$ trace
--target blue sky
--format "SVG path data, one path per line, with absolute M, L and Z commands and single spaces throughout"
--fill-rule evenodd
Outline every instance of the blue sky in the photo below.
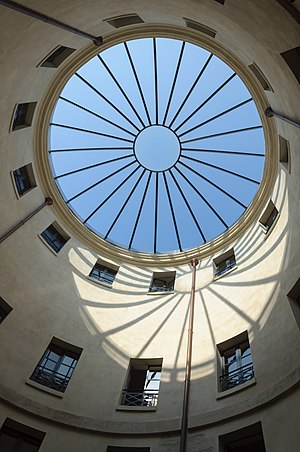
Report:
M 242 132 L 210 137 L 215 134 L 238 129 L 261 126 L 261 121 L 247 88 L 233 70 L 215 56 L 211 57 L 209 52 L 197 46 L 172 39 L 156 38 L 157 72 L 157 84 L 155 86 L 154 43 L 152 37 L 127 42 L 151 121 L 150 125 L 124 43 L 102 52 L 100 60 L 96 55 L 69 79 L 58 100 L 53 115 L 49 135 L 49 150 L 56 151 L 49 154 L 54 177 L 89 166 L 100 165 L 55 179 L 65 201 L 75 197 L 68 205 L 77 216 L 89 227 L 101 237 L 107 236 L 108 240 L 127 249 L 132 239 L 131 249 L 153 253 L 156 236 L 156 252 L 165 252 L 194 247 L 212 239 L 220 234 L 237 221 L 246 209 L 221 191 L 222 189 L 247 207 L 258 189 L 257 184 L 208 165 L 215 165 L 257 181 L 261 181 L 264 165 L 264 135 L 261 127 Z M 176 153 L 175 144 L 179 139 L 181 152 L 179 160 L 170 171 L 155 173 L 165 167 Z M 172 98 L 166 119 L 165 114 L 182 46 L 184 47 Z M 199 127 L 203 122 L 247 100 L 243 105 Z M 136 159 L 134 149 L 148 162 L 149 168 L 144 169 Z M 206 63 L 206 68 L 184 105 L 182 103 Z M 232 76 L 231 80 L 197 111 L 198 107 Z M 133 238 L 132 235 L 146 187 L 147 191 Z M 170 134 L 158 132 L 164 118 Z M 156 124 L 156 101 L 157 100 L 158 124 Z M 60 126 L 87 129 L 82 131 Z M 69 101 L 91 111 L 85 111 Z M 158 200 L 156 216 L 155 205 L 156 196 Z M 107 202 L 102 203 L 115 190 Z M 139 139 L 144 144 L 138 148 Z M 240 156 L 229 151 L 241 152 Z M 189 121 L 184 121 L 194 112 Z M 91 216 L 102 202 L 101 207 Z M 102 162 L 117 159 L 109 163 Z M 115 175 L 110 175 L 121 168 Z

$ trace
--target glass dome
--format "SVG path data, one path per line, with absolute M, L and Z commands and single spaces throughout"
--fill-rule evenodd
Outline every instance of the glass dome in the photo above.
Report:
M 257 191 L 263 174 L 265 145 L 262 124 L 251 94 L 237 74 L 218 57 L 197 45 L 175 39 L 154 37 L 137 39 L 115 45 L 95 56 L 82 66 L 67 82 L 58 99 L 51 120 L 49 138 L 49 157 L 55 182 L 66 204 L 83 224 L 105 240 L 129 250 L 154 254 L 183 251 L 203 244 L 221 235 L 243 215 Z

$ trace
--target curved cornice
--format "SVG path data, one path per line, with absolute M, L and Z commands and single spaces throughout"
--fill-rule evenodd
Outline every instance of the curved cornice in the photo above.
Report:
M 163 433 L 174 432 L 180 432 L 181 419 L 162 420 L 134 422 L 130 421 L 126 422 L 118 422 L 83 416 L 51 408 L 17 393 L 3 385 L 0 385 L 0 399 L 5 402 L 25 412 L 51 422 L 67 427 L 105 434 L 148 435 L 159 435 Z M 300 366 L 284 378 L 284 379 L 249 399 L 211 411 L 202 414 L 190 416 L 188 429 L 197 429 L 219 423 L 226 422 L 230 419 L 263 409 L 267 405 L 271 403 L 275 403 L 289 392 L 295 389 L 299 386 L 300 378 Z
M 57 71 L 39 104 L 34 135 L 34 148 L 36 165 L 40 178 L 41 187 L 46 196 L 52 196 L 54 203 L 52 209 L 59 220 L 67 224 L 68 228 L 75 236 L 102 256 L 136 265 L 158 266 L 179 265 L 189 262 L 195 257 L 202 259 L 214 254 L 227 247 L 235 241 L 258 219 L 270 196 L 277 174 L 277 137 L 274 120 L 265 118 L 264 111 L 270 105 L 260 84 L 248 67 L 227 49 L 214 39 L 190 29 L 166 24 L 141 24 L 110 33 L 105 36 L 101 47 L 101 51 L 124 41 L 153 36 L 180 39 L 202 47 L 210 51 L 220 58 L 234 70 L 244 82 L 253 97 L 261 119 L 264 131 L 266 148 L 265 168 L 260 186 L 249 207 L 239 220 L 224 233 L 208 243 L 184 252 L 166 253 L 157 255 L 145 253 L 132 252 L 107 242 L 99 237 L 82 224 L 66 205 L 55 184 L 48 159 L 48 131 L 51 115 L 59 94 L 68 80 L 76 71 L 80 67 L 99 52 L 99 48 L 91 44 L 74 55 L 63 65 Z

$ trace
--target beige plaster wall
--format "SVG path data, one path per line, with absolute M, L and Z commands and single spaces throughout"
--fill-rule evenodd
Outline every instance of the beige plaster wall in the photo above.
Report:
M 189 265 L 158 267 L 133 266 L 129 263 L 111 259 L 120 268 L 112 289 L 104 288 L 86 278 L 99 255 L 73 234 L 66 221 L 55 216 L 53 208 L 46 207 L 0 246 L 0 294 L 14 309 L 0 326 L 1 351 L 0 397 L 11 403 L 1 408 L 1 421 L 8 417 L 48 432 L 41 451 L 106 450 L 107 445 L 150 445 L 153 451 L 178 451 L 178 435 L 182 405 L 191 270 Z M 300 191 L 299 130 L 276 119 L 276 132 L 289 141 L 291 153 L 291 174 L 279 164 L 277 178 L 271 197 L 281 215 L 267 238 L 257 222 L 232 245 L 224 246 L 224 251 L 234 245 L 238 267 L 231 273 L 213 282 L 213 256 L 201 261 L 197 271 L 196 300 L 190 412 L 189 451 L 217 451 L 217 436 L 258 421 L 262 422 L 267 450 L 274 452 L 296 452 L 300 434 L 294 422 L 299 414 L 299 398 L 295 389 L 299 380 L 300 350 L 299 330 L 286 296 L 299 277 L 300 219 L 299 196 Z M 114 30 L 102 19 L 135 11 L 147 22 L 184 26 L 183 17 L 191 18 L 217 30 L 216 40 L 233 52 L 246 65 L 255 62 L 265 74 L 275 92 L 265 93 L 273 109 L 299 120 L 300 89 L 297 81 L 279 53 L 299 45 L 299 31 L 294 20 L 273 0 L 254 1 L 226 0 L 224 7 L 213 0 L 152 2 L 140 1 L 88 1 L 48 1 L 28 0 L 21 3 L 96 35 L 105 35 Z M 58 43 L 80 50 L 87 44 L 86 40 L 1 7 L 0 12 L 1 71 L 0 136 L 0 207 L 1 213 L 0 234 L 4 233 L 42 203 L 47 194 L 40 189 L 39 176 L 35 171 L 38 186 L 20 199 L 16 197 L 11 180 L 11 171 L 34 160 L 33 149 L 34 120 L 32 127 L 14 132 L 8 132 L 14 107 L 17 102 L 40 101 L 56 70 L 35 67 Z M 253 356 L 256 384 L 223 399 L 217 400 L 217 371 L 216 344 L 246 330 L 249 335 Z M 25 384 L 53 336 L 82 347 L 83 352 L 63 399 Z M 164 358 L 158 407 L 155 412 L 116 411 L 130 358 Z M 56 257 L 38 236 L 55 219 L 71 237 Z M 176 283 L 174 293 L 161 296 L 147 294 L 153 271 L 176 270 Z M 278 149 L 273 149 L 273 158 L 277 159 Z

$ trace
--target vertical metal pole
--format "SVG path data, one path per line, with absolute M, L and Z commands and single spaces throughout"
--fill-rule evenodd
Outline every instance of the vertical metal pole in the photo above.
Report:
M 0 238 L 0 244 L 4 241 L 11 235 L 27 222 L 30 219 L 46 206 L 48 205 L 52 205 L 53 204 L 53 200 L 49 197 L 48 196 L 45 200 L 45 202 L 31 213 L 26 217 L 18 223 L 6 233 L 2 236 Z
M 186 365 L 184 387 L 184 393 L 182 413 L 181 433 L 180 442 L 180 452 L 186 452 L 186 441 L 187 435 L 188 417 L 189 395 L 191 370 L 192 350 L 193 329 L 194 317 L 195 294 L 196 274 L 196 267 L 198 264 L 198 259 L 193 258 L 191 262 L 192 266 L 192 284 L 190 298 L 190 314 L 189 318 L 188 341 L 187 346 Z

